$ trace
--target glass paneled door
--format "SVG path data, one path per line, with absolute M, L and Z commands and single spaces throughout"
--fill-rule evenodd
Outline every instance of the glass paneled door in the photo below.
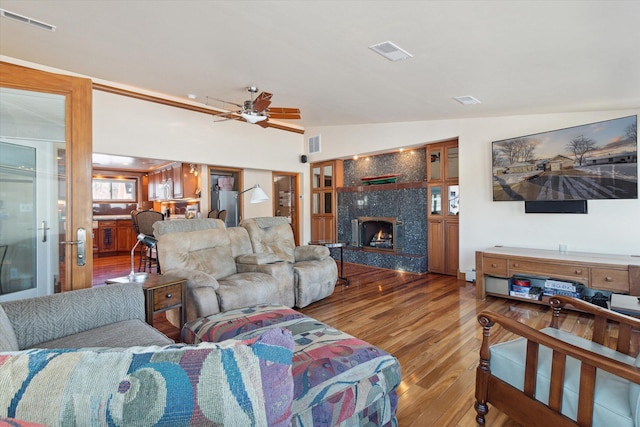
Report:
M 59 249 L 60 235 L 64 241 L 64 220 L 66 216 L 65 167 L 65 97 L 61 95 L 40 93 L 2 88 L 0 94 L 1 121 L 0 130 L 0 301 L 14 300 L 33 296 L 51 294 L 60 284 L 60 271 L 64 272 L 64 251 Z

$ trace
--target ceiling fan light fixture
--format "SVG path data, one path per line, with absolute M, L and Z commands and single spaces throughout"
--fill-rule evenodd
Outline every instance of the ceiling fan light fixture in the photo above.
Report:
M 267 119 L 268 117 L 263 115 L 259 115 L 248 113 L 244 112 L 246 113 L 241 113 L 242 118 L 243 118 L 248 122 L 252 124 L 255 124 L 262 121 Z

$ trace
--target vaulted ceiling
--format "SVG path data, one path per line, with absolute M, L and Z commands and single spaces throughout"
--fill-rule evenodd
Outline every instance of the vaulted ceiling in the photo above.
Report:
M 0 16 L 0 55 L 65 70 L 110 82 L 185 99 L 189 102 L 205 103 L 207 96 L 240 104 L 249 97 L 245 86 L 254 85 L 273 94 L 272 106 L 300 108 L 303 117 L 290 123 L 303 127 L 451 119 L 489 116 L 640 108 L 640 1 L 208 1 L 0 0 L 0 8 L 57 27 L 53 32 Z M 411 54 L 412 58 L 391 62 L 368 48 L 373 45 L 389 40 Z M 463 105 L 452 99 L 457 96 L 473 96 L 482 102 L 476 105 Z M 196 101 L 188 100 L 186 94 L 197 94 Z

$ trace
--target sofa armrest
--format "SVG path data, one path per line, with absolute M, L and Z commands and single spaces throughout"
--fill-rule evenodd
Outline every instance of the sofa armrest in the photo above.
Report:
M 95 287 L 3 303 L 4 310 L 13 327 L 20 349 L 30 348 L 38 344 L 121 321 L 136 319 L 145 320 L 144 294 L 139 283 L 127 283 Z
M 219 283 L 215 277 L 205 272 L 201 271 L 181 269 L 168 270 L 163 274 L 170 274 L 179 277 L 185 278 L 187 283 L 186 305 L 186 320 L 189 321 L 208 315 L 217 313 L 220 311 L 218 299 L 216 291 L 219 287 Z M 166 313 L 167 320 L 176 327 L 181 328 L 181 324 L 178 310 L 171 310 Z
M 257 254 L 241 255 L 236 258 L 236 263 L 239 265 L 245 264 L 250 265 L 262 265 L 269 264 L 282 261 L 277 255 L 270 253 L 260 253 L 262 254 Z
M 296 262 L 305 261 L 321 260 L 326 258 L 330 256 L 330 251 L 327 247 L 319 245 L 304 245 L 295 247 L 294 254 L 295 260 Z
M 182 269 L 175 269 L 168 271 L 164 271 L 163 274 L 169 275 L 173 275 L 186 279 L 187 283 L 187 288 L 210 287 L 216 290 L 219 286 L 217 279 L 213 276 L 203 271 L 192 270 Z

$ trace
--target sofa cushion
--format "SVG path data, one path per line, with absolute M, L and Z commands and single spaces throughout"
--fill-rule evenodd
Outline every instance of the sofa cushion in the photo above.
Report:
M 217 341 L 230 338 L 249 339 L 275 327 L 288 329 L 294 337 L 295 347 L 293 359 L 294 391 L 292 426 L 339 425 L 383 425 L 395 423 L 397 404 L 396 389 L 400 382 L 400 365 L 394 357 L 383 350 L 287 307 L 266 304 L 220 313 L 186 323 L 182 330 L 182 339 L 186 342 Z
M 293 263 L 296 261 L 294 253 L 295 249 L 295 242 L 291 226 L 286 218 L 280 217 L 262 217 L 243 220 L 241 226 L 247 229 L 253 248 L 254 253 L 274 253 L 279 259 Z
M 593 426 L 633 426 L 632 414 L 629 402 L 630 382 L 599 369 L 596 373 L 596 387 L 594 401 Z M 490 346 L 490 368 L 493 375 L 520 390 L 524 391 L 524 375 L 527 339 L 519 338 L 514 340 Z M 575 421 L 577 417 L 577 410 L 581 362 L 571 357 L 567 357 L 566 361 L 565 380 L 561 413 Z M 553 328 L 545 328 L 540 331 L 575 346 L 630 364 L 635 363 L 633 358 L 609 348 L 567 332 Z M 536 385 L 535 398 L 543 403 L 548 404 L 551 373 L 552 350 L 544 346 L 539 346 L 538 371 Z
M 202 271 L 213 276 L 214 278 L 219 279 L 229 276 L 237 272 L 234 258 L 232 254 L 230 239 L 226 229 L 222 228 L 188 232 L 175 232 L 162 235 L 158 237 L 158 246 L 159 257 L 164 271 L 185 270 Z
M 13 327 L 0 303 L 0 351 L 15 351 L 19 349 L 18 342 L 14 332 Z
M 173 341 L 157 330 L 145 322 L 138 319 L 134 319 L 125 321 L 118 322 L 46 342 L 35 345 L 34 348 L 69 348 L 92 347 L 122 347 L 164 345 L 173 343 Z
M 274 277 L 265 273 L 257 272 L 244 272 L 235 274 L 224 279 L 219 279 L 219 287 L 216 292 L 218 296 L 220 310 L 225 311 L 255 305 L 261 303 L 272 303 L 279 302 L 279 293 L 277 284 Z
M 630 385 L 629 402 L 632 411 L 632 415 L 635 425 L 636 426 L 640 426 L 640 384 L 632 383 Z M 634 366 L 640 368 L 640 353 L 635 360 Z
M 286 330 L 274 329 L 250 340 L 231 340 L 216 344 L 206 343 L 195 346 L 141 347 L 118 350 L 95 350 L 90 349 L 62 350 L 34 349 L 20 352 L 0 353 L 0 417 L 10 417 L 50 425 L 108 425 L 117 426 L 140 425 L 261 425 L 288 426 L 290 422 L 292 391 L 291 365 L 293 344 L 291 334 Z

